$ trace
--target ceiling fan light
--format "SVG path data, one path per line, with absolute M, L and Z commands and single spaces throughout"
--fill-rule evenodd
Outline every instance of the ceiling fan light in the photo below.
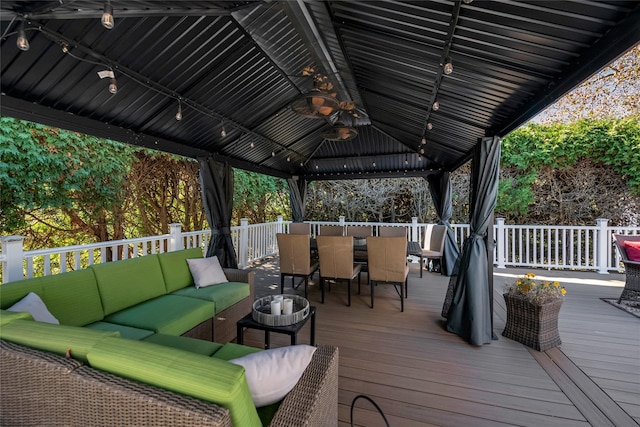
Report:
M 304 94 L 292 102 L 291 105 L 292 110 L 297 114 L 306 118 L 325 118 L 332 114 L 340 108 L 339 103 L 337 100 L 329 95 L 317 91 L 306 94 Z

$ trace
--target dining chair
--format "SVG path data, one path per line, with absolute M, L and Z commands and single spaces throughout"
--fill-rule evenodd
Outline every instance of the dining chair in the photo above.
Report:
M 382 237 L 401 237 L 399 236 L 407 237 L 408 233 L 408 229 L 406 227 L 390 226 L 380 226 L 378 230 L 378 235 Z
M 317 237 L 318 250 L 320 261 L 320 268 L 319 272 L 320 278 L 320 285 L 323 304 L 325 299 L 324 281 L 328 279 L 335 280 L 346 280 L 348 284 L 348 301 L 347 306 L 351 306 L 351 284 L 353 279 L 358 275 L 358 284 L 360 287 L 361 265 L 354 263 L 353 242 L 353 238 L 349 236 L 325 236 L 321 235 Z
M 340 225 L 320 225 L 319 231 L 320 235 L 331 236 L 343 236 L 344 234 L 344 227 Z
M 625 268 L 625 286 L 618 300 L 619 305 L 623 299 L 628 300 L 640 300 L 640 259 L 637 259 L 635 255 L 640 251 L 640 235 L 623 235 L 615 234 L 616 245 L 622 257 L 622 261 Z
M 420 276 L 422 279 L 423 271 L 423 261 L 426 257 L 427 261 L 431 259 L 437 259 L 441 260 L 443 254 L 445 238 L 446 238 L 447 227 L 443 225 L 428 226 L 425 238 L 425 244 L 420 255 Z
M 307 299 L 307 290 L 309 278 L 312 278 L 314 272 L 318 270 L 319 264 L 311 259 L 310 243 L 310 239 L 308 235 L 300 234 L 289 234 L 277 233 L 276 236 L 278 246 L 280 261 L 281 295 L 284 293 L 284 282 L 285 276 L 291 276 L 292 286 L 295 290 L 297 288 L 294 283 L 296 277 L 300 277 L 304 278 L 304 294 Z
M 354 239 L 362 240 L 364 242 L 365 237 L 373 236 L 373 232 L 374 230 L 373 226 L 369 226 L 347 225 L 346 232 L 348 236 L 353 236 Z M 362 267 L 366 269 L 367 258 L 367 254 L 366 250 L 356 249 L 354 252 L 354 258 L 356 262 L 360 263 Z M 362 244 L 355 243 L 355 246 L 362 246 Z
M 408 290 L 407 281 L 409 269 L 406 256 L 407 240 L 405 237 L 381 237 L 367 237 L 368 265 L 368 281 L 370 286 L 371 300 L 371 309 L 374 305 L 374 284 L 392 284 L 399 295 L 401 299 L 401 311 L 404 312 L 404 300 Z
M 290 223 L 289 226 L 289 234 L 302 234 L 310 236 L 311 234 L 311 223 L 297 222 L 295 223 Z

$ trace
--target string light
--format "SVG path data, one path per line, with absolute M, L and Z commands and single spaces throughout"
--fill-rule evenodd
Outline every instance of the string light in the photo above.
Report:
M 30 47 L 29 41 L 28 41 L 24 27 L 24 21 L 22 21 L 19 29 L 18 30 L 18 37 L 16 43 L 18 48 L 23 51 L 28 51 Z
M 301 160 L 300 165 L 300 167 L 304 167 L 304 164 Z
M 113 28 L 115 23 L 113 13 L 113 8 L 109 0 L 107 0 L 104 5 L 104 10 L 101 19 L 102 26 L 109 30 Z
M 286 162 L 290 162 L 291 158 L 290 160 L 290 156 L 287 156 L 286 160 L 288 161 Z
M 424 154 L 425 151 L 424 148 L 421 148 L 420 150 L 420 154 Z
M 422 156 L 420 155 L 418 155 L 418 161 L 421 162 L 422 160 Z
M 432 130 L 433 128 L 433 124 L 429 122 L 427 124 L 427 128 L 428 130 Z
M 440 102 L 436 101 L 434 102 L 432 107 L 434 111 L 440 110 L 439 109 L 439 103 Z
M 275 155 L 275 151 L 272 151 L 271 154 L 272 157 L 275 157 L 276 153 Z
M 224 126 L 223 126 L 220 134 L 222 138 L 226 137 L 227 135 L 226 131 Z
M 376 167 L 376 163 L 377 162 L 373 161 L 372 166 L 375 167 Z
M 421 141 L 422 146 L 423 145 L 426 145 L 427 142 L 426 137 L 423 137 Z
M 254 148 L 255 146 L 254 142 L 252 141 L 250 144 L 250 148 Z
M 179 100 L 178 99 L 179 104 L 178 106 L 178 110 L 175 116 L 175 118 L 178 122 L 179 121 L 181 120 L 183 116 L 182 115 L 181 101 Z
M 115 77 L 110 79 L 110 83 L 108 87 L 109 92 L 112 94 L 116 94 L 118 90 L 117 83 Z
M 453 71 L 453 67 L 452 60 L 449 58 L 448 57 L 443 67 L 443 71 L 445 75 L 450 75 Z

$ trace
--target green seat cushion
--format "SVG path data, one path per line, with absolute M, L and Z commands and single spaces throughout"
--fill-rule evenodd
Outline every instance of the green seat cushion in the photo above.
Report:
M 0 308 L 6 309 L 20 300 L 30 292 L 36 293 L 42 300 L 52 315 L 64 325 L 82 326 L 102 319 L 104 315 L 95 277 L 91 269 L 85 269 L 70 272 L 7 283 L 0 286 Z
M 162 273 L 157 255 L 147 255 L 142 257 L 94 265 L 90 267 L 95 274 L 105 316 L 118 312 L 124 309 L 165 294 L 166 290 Z
M 212 355 L 212 357 L 228 361 L 229 360 L 242 357 L 252 353 L 262 351 L 261 349 L 233 343 L 228 343 L 224 345 L 223 344 L 222 348 Z
M 90 366 L 130 379 L 214 403 L 229 409 L 233 426 L 255 427 L 262 426 L 250 394 L 243 368 L 221 360 L 143 341 L 137 341 L 109 338 L 96 345 L 88 355 Z
M 17 320 L 5 325 L 0 328 L 0 338 L 22 345 L 64 356 L 69 349 L 73 358 L 86 362 L 88 353 L 93 347 L 106 338 L 111 337 L 118 337 L 119 333 L 115 331 L 110 332 L 93 330 L 83 327 L 60 325 L 55 325 L 27 320 Z
M 166 292 L 169 293 L 182 288 L 190 286 L 195 286 L 192 275 L 186 260 L 196 258 L 203 258 L 203 252 L 201 248 L 192 248 L 190 249 L 163 253 L 158 255 L 159 260 L 165 281 L 166 288 Z
M 107 322 L 120 324 L 137 328 L 151 330 L 157 333 L 163 333 L 171 335 L 180 335 L 215 315 L 215 303 L 198 299 L 172 295 L 165 295 L 142 303 L 110 315 L 105 318 Z
M 220 312 L 240 301 L 250 295 L 250 288 L 248 283 L 236 282 L 228 282 L 197 289 L 193 286 L 180 289 L 171 294 L 201 299 L 209 301 L 214 301 L 216 304 L 216 313 Z
M 11 322 L 15 320 L 33 320 L 32 316 L 26 312 L 16 312 L 8 311 L 0 309 L 0 325 L 4 325 Z
M 122 338 L 130 339 L 135 340 L 141 340 L 150 336 L 154 334 L 154 331 L 150 330 L 143 329 L 112 323 L 100 321 L 84 326 L 93 330 L 110 331 L 117 331 Z
M 210 356 L 219 350 L 224 345 L 217 343 L 189 337 L 169 335 L 158 333 L 159 334 L 154 334 L 144 339 L 145 342 L 150 342 L 161 345 L 179 349 L 207 356 Z

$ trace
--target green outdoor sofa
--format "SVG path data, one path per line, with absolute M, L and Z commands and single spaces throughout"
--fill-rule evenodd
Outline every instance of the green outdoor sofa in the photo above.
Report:
M 196 289 L 185 259 L 203 256 L 198 248 L 91 266 L 84 270 L 0 285 L 0 406 L 0 424 L 5 425 L 45 425 L 84 426 L 88 425 L 259 426 L 337 425 L 337 347 L 319 346 L 294 388 L 280 402 L 260 408 L 254 406 L 243 367 L 228 361 L 260 350 L 227 342 L 235 337 L 235 321 L 249 311 L 253 300 L 253 274 L 238 270 L 225 270 L 228 279 L 237 281 Z M 30 292 L 37 293 L 60 325 L 34 321 L 28 313 L 5 310 Z

